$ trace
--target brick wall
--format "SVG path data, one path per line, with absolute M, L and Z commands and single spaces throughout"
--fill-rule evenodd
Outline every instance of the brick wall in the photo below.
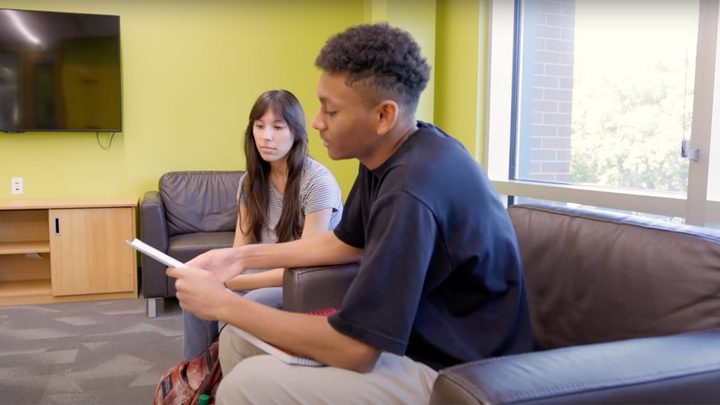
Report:
M 519 115 L 520 142 L 518 166 L 519 178 L 524 179 L 557 182 L 565 182 L 570 180 L 571 120 L 573 77 L 574 25 L 575 0 L 531 0 L 525 2 L 523 51 L 523 60 Z

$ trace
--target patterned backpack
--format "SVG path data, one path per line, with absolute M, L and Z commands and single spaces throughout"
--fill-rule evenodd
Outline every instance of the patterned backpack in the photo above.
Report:
M 156 389 L 153 405 L 196 405 L 200 396 L 206 394 L 210 398 L 208 404 L 214 404 L 215 393 L 222 377 L 222 373 L 218 358 L 219 343 L 216 339 L 207 350 L 189 361 L 184 360 L 165 371 Z

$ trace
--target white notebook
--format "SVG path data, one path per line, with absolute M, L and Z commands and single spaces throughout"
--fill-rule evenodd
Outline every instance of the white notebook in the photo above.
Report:
M 325 365 L 312 359 L 305 357 L 292 355 L 258 338 L 243 330 L 228 324 L 230 329 L 260 349 L 286 363 L 293 365 L 320 367 Z M 146 244 L 138 239 L 131 241 L 125 241 L 131 246 L 137 250 L 149 256 L 170 267 L 182 268 L 186 267 L 186 265 L 158 250 L 151 246 Z
M 187 266 L 176 259 L 171 257 L 166 254 L 147 244 L 138 239 L 134 239 L 133 241 L 127 241 L 125 242 L 135 249 L 170 267 L 183 268 Z
M 230 325 L 226 325 L 232 332 L 237 334 L 260 349 L 288 364 L 295 365 L 317 367 L 321 367 L 325 365 L 312 359 L 305 357 L 290 354 L 272 345 L 237 327 Z

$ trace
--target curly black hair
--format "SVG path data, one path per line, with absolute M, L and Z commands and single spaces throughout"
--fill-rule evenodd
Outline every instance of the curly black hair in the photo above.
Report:
M 359 82 L 396 100 L 413 110 L 417 107 L 418 100 L 428 81 L 430 68 L 426 60 L 421 54 L 420 47 L 408 32 L 391 26 L 385 23 L 367 24 L 354 26 L 341 33 L 332 36 L 323 47 L 315 62 L 316 66 L 326 71 L 337 73 L 348 73 L 347 84 L 351 86 Z

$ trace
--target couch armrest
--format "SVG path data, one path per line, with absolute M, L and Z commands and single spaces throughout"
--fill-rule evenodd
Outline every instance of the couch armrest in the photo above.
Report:
M 283 308 L 288 311 L 301 312 L 331 308 L 339 308 L 349 286 L 357 273 L 358 267 L 357 263 L 342 265 L 286 269 L 283 276 Z
M 431 400 L 432 404 L 459 403 L 505 404 L 510 403 L 535 404 L 618 403 L 717 403 L 720 393 L 720 328 L 704 331 L 661 337 L 634 339 L 599 344 L 585 345 L 488 359 L 447 368 L 441 371 L 433 389 Z
M 164 252 L 167 252 L 169 241 L 168 229 L 162 200 L 158 191 L 149 191 L 145 193 L 140 205 L 140 221 L 141 237 L 144 242 Z M 168 297 L 167 278 L 165 275 L 165 270 L 166 266 L 144 255 L 140 255 L 142 271 L 142 286 L 143 294 L 146 298 L 163 297 Z

